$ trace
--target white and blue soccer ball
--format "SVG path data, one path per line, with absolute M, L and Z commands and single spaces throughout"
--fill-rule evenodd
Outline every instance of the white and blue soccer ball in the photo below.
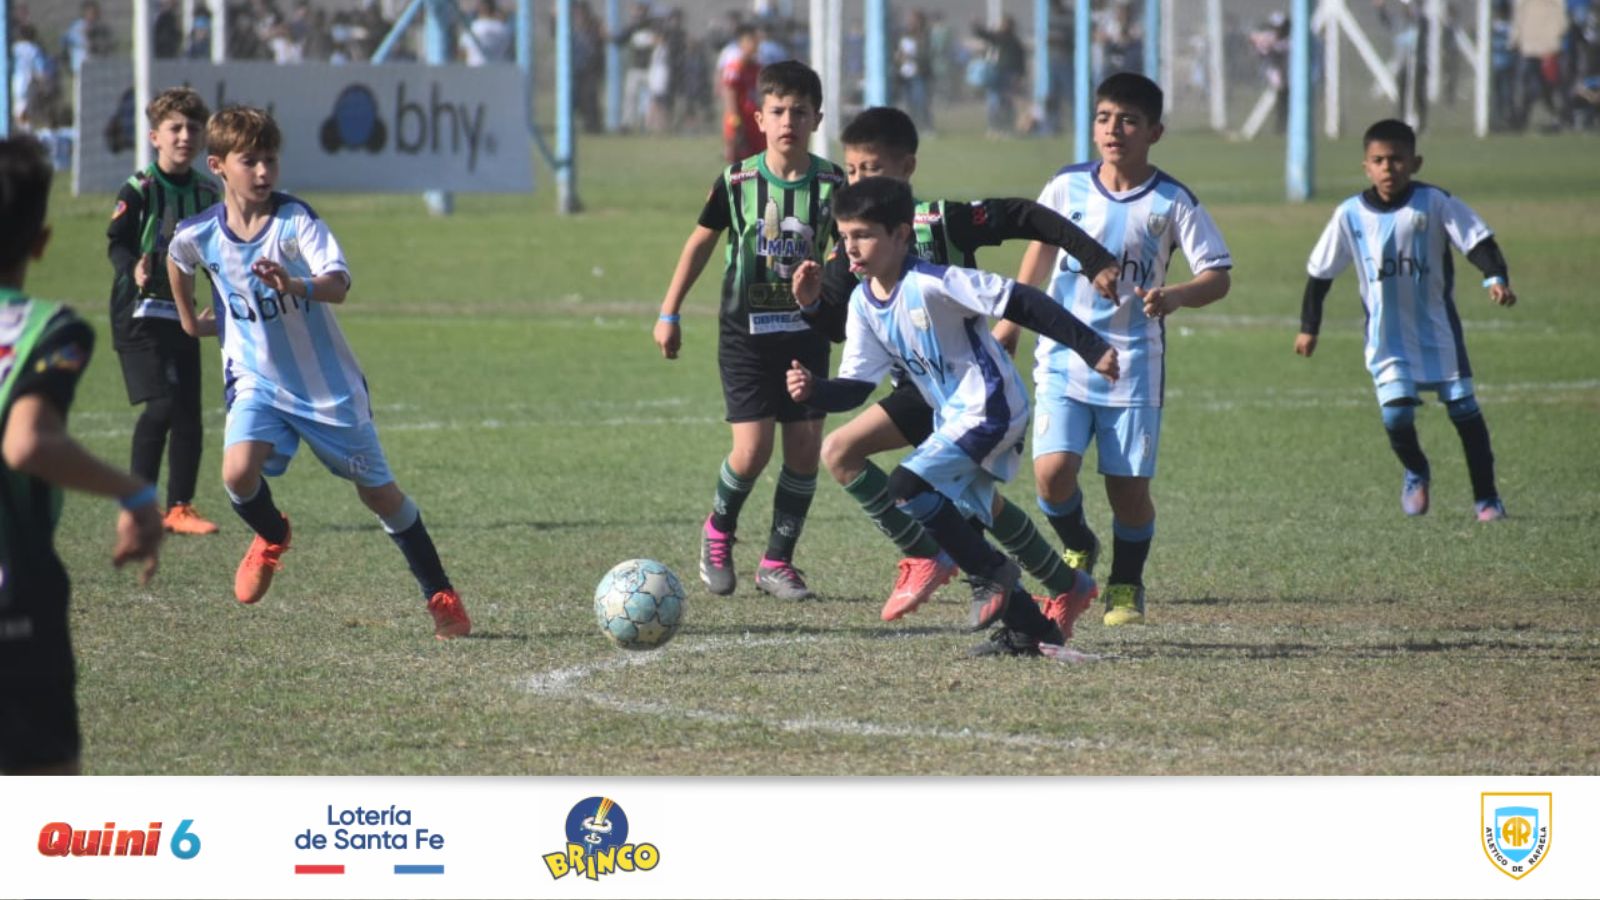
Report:
M 646 650 L 661 646 L 673 637 L 684 618 L 686 610 L 685 592 L 677 576 L 661 562 L 645 559 L 633 559 L 618 564 L 603 577 L 595 591 L 594 610 L 602 630 L 617 646 L 630 650 Z

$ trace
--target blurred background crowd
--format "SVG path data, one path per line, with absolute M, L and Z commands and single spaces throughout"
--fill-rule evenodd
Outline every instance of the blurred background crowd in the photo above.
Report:
M 577 0 L 574 9 L 575 106 L 581 128 L 594 133 L 604 128 L 606 46 L 617 45 L 622 59 L 620 127 L 628 133 L 712 132 L 730 111 L 737 113 L 748 68 L 791 57 L 810 58 L 804 2 L 761 0 L 734 9 L 711 3 L 632 2 L 618 28 L 608 30 L 594 0 Z M 891 68 L 894 99 L 929 133 L 941 125 L 935 112 L 962 103 L 982 103 L 984 125 L 991 135 L 1058 132 L 1065 126 L 1074 73 L 1072 0 L 1052 0 L 1050 75 L 1046 101 L 1035 104 L 1029 59 L 1034 36 L 1003 3 L 998 18 L 973 17 L 985 4 L 935 0 L 901 0 L 892 5 Z M 1492 117 L 1496 129 L 1594 129 L 1600 104 L 1600 0 L 1494 0 Z M 13 128 L 32 130 L 66 126 L 71 120 L 71 80 L 87 58 L 128 56 L 131 0 L 13 0 L 10 27 Z M 399 0 L 242 0 L 226 6 L 226 56 L 231 60 L 349 63 L 369 60 L 403 5 Z M 1226 82 L 1279 93 L 1275 122 L 1284 123 L 1289 24 L 1282 0 L 1231 0 L 1225 6 Z M 1094 1 L 1092 78 L 1141 69 L 1144 55 L 1142 1 Z M 512 61 L 515 46 L 511 0 L 461 0 L 462 17 L 453 26 L 457 61 L 470 65 Z M 1424 0 L 1348 0 L 1389 40 L 1389 67 L 1402 86 L 1426 75 L 1405 62 L 1428 38 Z M 202 0 L 186 15 L 178 0 L 153 0 L 152 48 L 156 58 L 210 58 L 213 17 Z M 1211 91 L 1200 3 L 1181 2 L 1171 80 L 1177 101 Z M 865 44 L 858 17 L 842 45 L 847 93 L 833 110 L 859 105 Z M 1453 104 L 1470 93 L 1452 34 L 1447 37 L 1441 102 Z M 1471 28 L 1473 0 L 1450 0 L 1442 28 Z M 401 41 L 393 58 L 415 59 L 414 44 Z M 535 6 L 548 17 L 550 3 Z

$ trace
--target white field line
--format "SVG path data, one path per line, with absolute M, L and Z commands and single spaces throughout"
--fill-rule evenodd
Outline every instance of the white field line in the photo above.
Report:
M 500 418 L 400 421 L 378 417 L 378 432 L 487 431 L 532 428 L 589 429 L 664 426 L 702 426 L 726 424 L 720 416 L 623 415 L 592 419 L 561 417 Z M 1259 394 L 1222 397 L 1211 391 L 1189 395 L 1179 388 L 1167 391 L 1169 406 L 1206 412 L 1224 412 L 1245 409 L 1296 410 L 1375 406 L 1377 402 L 1368 388 L 1356 389 L 1269 391 Z M 1600 380 L 1523 383 L 1481 386 L 1477 394 L 1491 404 L 1500 398 L 1514 398 L 1520 404 L 1557 405 L 1571 403 L 1574 395 L 1600 391 Z M 93 411 L 73 414 L 76 420 L 125 420 L 128 425 L 96 429 L 73 430 L 75 437 L 90 439 L 130 438 L 136 413 L 131 410 L 124 412 Z M 215 428 L 222 421 L 219 413 L 207 413 L 207 428 Z M 512 412 L 533 407 L 514 403 L 500 409 Z M 679 405 L 668 402 L 642 405 L 640 407 Z
M 580 700 L 624 714 L 693 721 L 721 725 L 756 725 L 786 732 L 814 732 L 851 737 L 880 737 L 986 743 L 1028 749 L 1080 751 L 1106 749 L 1108 745 L 1100 741 L 1049 738 L 1032 735 L 1006 734 L 965 729 L 956 730 L 845 719 L 805 717 L 765 717 L 689 707 L 664 701 L 623 698 L 586 689 L 584 683 L 590 676 L 623 668 L 648 665 L 668 658 L 668 654 L 705 653 L 733 648 L 746 649 L 820 642 L 815 636 L 732 639 L 709 639 L 685 644 L 681 640 L 660 651 L 628 654 L 622 651 L 597 661 L 530 675 L 522 682 L 523 689 L 538 696 Z

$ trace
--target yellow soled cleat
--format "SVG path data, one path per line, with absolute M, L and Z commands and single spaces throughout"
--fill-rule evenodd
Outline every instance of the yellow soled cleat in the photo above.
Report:
M 1143 586 L 1127 584 L 1112 584 L 1107 586 L 1105 593 L 1106 605 L 1103 621 L 1106 626 L 1137 625 L 1145 624 L 1145 591 Z

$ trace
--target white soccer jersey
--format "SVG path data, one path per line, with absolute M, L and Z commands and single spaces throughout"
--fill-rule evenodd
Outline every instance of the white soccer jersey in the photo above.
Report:
M 1101 296 L 1082 273 L 1082 262 L 1059 250 L 1048 291 L 1076 317 L 1097 332 L 1118 352 L 1121 378 L 1113 385 L 1064 345 L 1042 337 L 1036 346 L 1035 389 L 1056 393 L 1084 403 L 1106 406 L 1161 406 L 1164 392 L 1164 321 L 1144 315 L 1143 303 L 1132 291 L 1136 285 L 1147 290 L 1164 285 L 1173 250 L 1181 248 L 1193 272 L 1232 267 L 1231 255 L 1214 221 L 1185 186 L 1160 170 L 1143 186 L 1119 196 L 1108 191 L 1098 179 L 1099 162 L 1071 165 L 1058 172 L 1042 190 L 1038 202 L 1070 219 L 1121 261 L 1117 305 Z
M 237 400 L 250 399 L 310 420 L 337 425 L 355 425 L 370 420 L 370 407 L 364 377 L 329 304 L 281 295 L 267 287 L 249 268 L 258 259 L 277 260 L 292 278 L 308 278 L 331 272 L 349 272 L 341 251 L 330 230 L 305 203 L 287 194 L 273 194 L 273 218 L 252 241 L 241 240 L 227 227 L 225 206 L 221 203 L 179 224 L 168 248 L 170 257 L 185 274 L 204 266 L 214 284 L 214 307 L 222 348 L 225 396 L 230 409 Z
M 1010 299 L 1013 280 L 982 271 L 936 265 L 911 256 L 907 270 L 892 296 L 884 302 L 873 297 L 866 280 L 853 292 L 846 328 L 846 341 L 837 377 L 876 383 L 896 367 L 912 381 L 934 412 L 935 431 L 1000 480 L 1008 480 L 1015 472 L 1030 410 L 1026 386 L 1005 350 L 991 337 L 989 319 L 1002 316 Z
M 1313 278 L 1333 279 L 1352 263 L 1356 265 L 1366 321 L 1365 358 L 1369 371 L 1379 386 L 1396 380 L 1428 385 L 1472 376 L 1453 295 L 1455 285 L 1452 246 L 1465 253 L 1493 233 L 1470 208 L 1441 189 L 1416 182 L 1404 203 L 1389 211 L 1374 208 L 1361 194 L 1347 199 L 1337 209 L 1310 255 L 1306 271 Z

